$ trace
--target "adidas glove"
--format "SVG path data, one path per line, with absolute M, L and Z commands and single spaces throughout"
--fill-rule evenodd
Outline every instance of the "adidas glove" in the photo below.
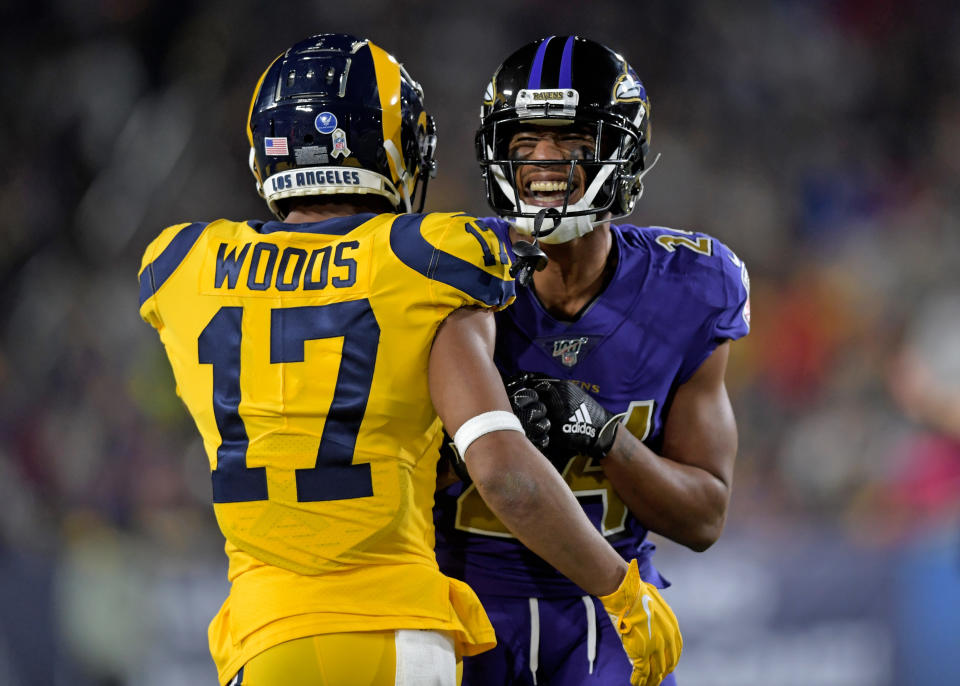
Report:
M 525 383 L 536 392 L 540 401 L 544 404 L 551 428 L 549 449 L 544 452 L 554 462 L 579 454 L 589 455 L 598 459 L 605 457 L 612 447 L 622 416 L 610 413 L 593 398 L 573 382 L 541 376 L 530 375 Z
M 546 415 L 546 409 L 535 391 L 525 386 L 518 376 L 517 378 L 505 384 L 512 411 L 520 420 L 528 440 L 543 453 L 550 441 L 550 422 Z M 440 459 L 448 461 L 459 478 L 466 484 L 473 483 L 465 464 L 449 434 L 444 430 L 440 450 Z
M 675 669 L 683 647 L 683 642 L 676 616 L 655 587 L 642 581 L 639 575 L 637 560 L 632 560 L 621 586 L 613 593 L 599 598 L 619 634 L 625 650 L 633 665 L 630 683 L 634 686 L 656 686 Z
M 522 374 L 506 382 L 505 386 L 511 405 L 511 409 L 520 420 L 527 438 L 534 446 L 543 451 L 548 447 L 550 440 L 551 423 L 547 415 L 547 409 L 535 391 L 527 386 L 528 374 Z

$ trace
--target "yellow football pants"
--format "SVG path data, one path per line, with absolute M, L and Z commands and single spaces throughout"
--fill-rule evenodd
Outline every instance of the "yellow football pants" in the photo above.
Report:
M 444 632 L 421 630 L 397 630 L 390 631 L 346 633 L 313 636 L 279 644 L 254 657 L 228 686 L 460 686 L 462 664 L 455 654 L 452 638 Z

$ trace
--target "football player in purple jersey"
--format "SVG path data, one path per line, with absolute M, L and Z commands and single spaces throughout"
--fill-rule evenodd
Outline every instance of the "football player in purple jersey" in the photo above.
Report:
M 610 223 L 629 215 L 642 192 L 642 177 L 649 168 L 650 101 L 636 73 L 619 54 L 596 42 L 576 36 L 552 36 L 523 46 L 504 61 L 487 86 L 476 143 L 489 203 L 499 216 L 481 224 L 513 243 L 519 287 L 515 304 L 497 315 L 496 360 L 528 435 L 558 469 L 595 526 L 626 559 L 638 558 L 642 579 L 662 589 L 669 585 L 652 564 L 654 545 L 645 539 L 650 530 L 700 552 L 720 536 L 727 515 L 738 432 L 724 380 L 731 342 L 749 332 L 749 283 L 745 266 L 729 248 L 708 235 L 679 230 Z M 460 464 L 463 481 L 439 489 L 435 510 L 438 561 L 445 572 L 465 580 L 477 591 L 497 631 L 497 648 L 464 661 L 464 686 L 496 684 L 574 685 L 627 683 L 632 668 L 600 604 L 517 541 L 483 503 Z M 661 683 L 675 684 L 672 674 Z

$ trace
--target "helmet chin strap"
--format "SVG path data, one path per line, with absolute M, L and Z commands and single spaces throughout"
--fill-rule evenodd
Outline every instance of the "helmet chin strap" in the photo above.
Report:
M 410 175 L 406 169 L 401 156 L 393 140 L 388 139 L 383 142 L 383 147 L 393 163 L 398 175 L 398 188 L 401 194 L 404 204 L 406 213 L 412 212 L 412 207 L 410 195 L 407 187 L 407 183 Z
M 255 179 L 257 191 L 260 196 L 264 198 L 263 186 L 256 169 L 256 152 L 253 146 L 251 147 L 249 153 L 248 164 L 249 168 Z
M 542 271 L 548 263 L 548 257 L 538 246 L 538 239 L 543 221 L 547 216 L 551 217 L 555 228 L 559 220 L 559 212 L 554 208 L 545 207 L 540 210 L 534 220 L 533 237 L 533 243 L 522 240 L 513 241 L 512 248 L 515 258 L 510 270 L 510 275 L 514 277 L 519 285 L 523 287 L 528 287 L 532 280 L 534 271 Z
M 636 182 L 639 186 L 640 190 L 639 192 L 638 199 L 642 195 L 643 189 L 643 185 L 642 181 L 644 176 L 651 171 L 655 167 L 661 156 L 661 153 L 657 153 L 657 154 L 649 166 L 648 166 L 643 170 L 636 176 Z
M 250 147 L 248 162 L 249 168 L 255 179 L 257 192 L 260 196 L 266 200 L 269 209 L 278 220 L 285 221 L 285 214 L 281 212 L 275 200 L 268 198 L 264 191 L 264 187 L 256 168 L 256 152 L 254 147 Z
M 661 155 L 659 152 L 650 165 L 633 177 L 632 185 L 635 189 L 635 195 L 631 194 L 628 199 L 628 206 L 623 208 L 624 211 L 613 219 L 629 215 L 632 211 L 637 201 L 641 199 L 644 191 L 643 178 L 646 174 L 650 172 L 659 160 Z
M 546 244 L 556 244 L 565 243 L 589 233 L 598 225 L 606 220 L 600 220 L 597 213 L 570 216 L 565 213 L 557 222 L 555 218 L 555 228 L 539 236 L 539 241 Z M 567 212 L 581 212 L 591 209 L 591 203 L 607 179 L 614 170 L 615 166 L 611 164 L 603 167 L 577 203 L 567 205 Z M 519 233 L 526 235 L 534 235 L 536 218 L 533 216 L 510 217 L 510 222 L 514 225 Z M 517 193 L 504 174 L 500 165 L 491 165 L 495 179 L 507 198 L 514 198 Z M 537 215 L 544 207 L 527 203 L 521 199 L 516 210 L 526 214 Z
M 558 244 L 565 243 L 589 233 L 601 222 L 595 213 L 590 215 L 564 216 L 558 220 L 556 227 L 548 234 L 539 238 L 540 242 L 547 244 Z M 510 220 L 520 234 L 527 235 L 533 235 L 535 228 L 536 219 L 532 217 L 515 217 Z M 536 211 L 541 207 L 522 203 L 521 212 Z M 568 210 L 589 209 L 585 203 L 579 208 L 582 201 L 568 206 Z

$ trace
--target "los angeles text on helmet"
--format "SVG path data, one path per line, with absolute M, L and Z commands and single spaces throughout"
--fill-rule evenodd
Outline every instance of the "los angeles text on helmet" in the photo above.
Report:
M 320 185 L 347 186 L 357 186 L 361 185 L 360 171 L 356 170 L 337 169 L 293 171 L 276 174 L 268 179 L 268 188 L 274 192 L 297 188 Z

